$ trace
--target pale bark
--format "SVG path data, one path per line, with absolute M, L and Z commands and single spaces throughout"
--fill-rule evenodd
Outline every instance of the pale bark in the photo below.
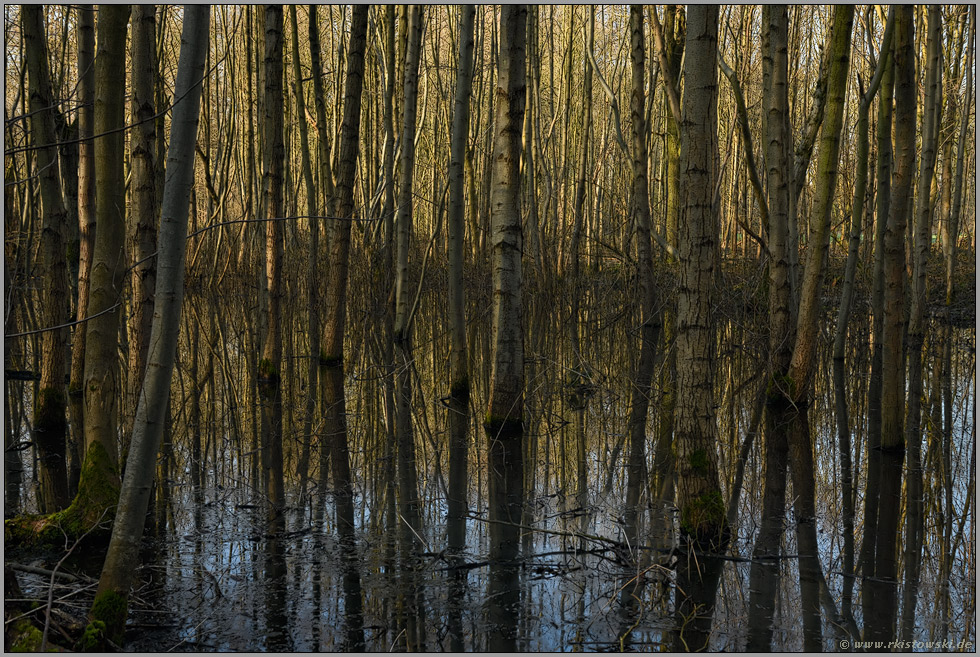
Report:
M 175 85 L 176 102 L 173 108 L 167 170 L 168 176 L 164 189 L 157 260 L 156 296 L 148 362 L 140 394 L 130 451 L 109 547 L 92 611 L 93 620 L 105 621 L 107 636 L 120 644 L 125 624 L 130 589 L 134 582 L 141 538 L 153 481 L 157 455 L 164 432 L 172 374 L 176 357 L 182 302 L 189 195 L 193 179 L 194 153 L 198 124 L 204 64 L 209 42 L 209 5 L 190 5 L 184 9 L 181 55 Z

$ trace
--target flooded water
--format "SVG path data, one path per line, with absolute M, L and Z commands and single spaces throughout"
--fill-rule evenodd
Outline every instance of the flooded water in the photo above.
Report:
M 283 381 L 287 509 L 281 525 L 270 525 L 258 470 L 258 406 L 249 374 L 255 362 L 254 294 L 188 295 L 171 407 L 172 425 L 161 467 L 154 526 L 149 528 L 124 649 L 144 651 L 284 651 L 389 650 L 652 651 L 670 646 L 674 618 L 670 545 L 652 536 L 661 505 L 647 489 L 640 500 L 641 545 L 631 545 L 624 528 L 629 378 L 640 340 L 626 278 L 597 276 L 583 292 L 580 322 L 582 353 L 569 353 L 565 294 L 542 292 L 529 298 L 525 324 L 526 400 L 522 521 L 511 529 L 517 559 L 495 560 L 489 493 L 488 439 L 483 427 L 489 383 L 489 290 L 470 289 L 469 336 L 471 383 L 465 549 L 459 556 L 447 551 L 449 338 L 439 279 L 423 293 L 413 348 L 413 411 L 421 519 L 414 549 L 406 550 L 388 511 L 392 455 L 382 314 L 366 303 L 351 310 L 345 383 L 355 522 L 353 547 L 340 540 L 331 480 L 320 478 L 319 437 L 328 429 L 315 417 L 310 435 L 304 435 L 304 407 L 308 390 L 304 304 L 293 301 Z M 947 512 L 954 514 L 948 639 L 974 641 L 975 571 L 974 479 L 975 327 L 953 329 L 951 485 L 953 506 L 947 510 L 938 469 L 942 411 L 939 363 L 944 332 L 937 322 L 926 340 L 924 418 L 941 419 L 938 427 L 924 420 L 926 522 L 915 636 L 926 641 L 943 634 L 937 603 L 946 585 L 937 576 Z M 745 309 L 748 294 L 735 291 L 719 306 L 716 390 L 722 487 L 727 500 L 764 381 L 765 317 Z M 829 307 L 810 418 L 815 444 L 820 562 L 838 607 L 843 583 L 840 465 L 829 352 Z M 762 512 L 761 436 L 748 448 L 743 487 L 714 614 L 711 649 L 742 650 L 746 642 L 751 556 Z M 857 489 L 856 543 L 861 540 L 866 452 L 864 405 L 869 364 L 868 319 L 859 309 L 851 328 L 848 387 Z M 790 491 L 774 625 L 774 649 L 801 650 L 800 595 Z M 654 377 L 645 468 L 652 472 L 671 360 L 664 358 Z M 837 649 L 835 629 L 824 615 L 824 648 Z M 198 345 L 196 381 L 191 372 L 190 344 Z M 308 448 L 308 477 L 300 477 L 305 443 Z

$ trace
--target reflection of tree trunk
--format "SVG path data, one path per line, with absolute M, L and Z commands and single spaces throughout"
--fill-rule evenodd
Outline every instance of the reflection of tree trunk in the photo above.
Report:
M 281 540 L 276 537 L 266 540 L 264 554 L 264 570 L 263 575 L 265 634 L 264 650 L 271 652 L 288 652 L 293 650 L 293 646 L 287 610 L 287 571 L 284 548 Z M 282 517 L 279 516 L 276 529 L 283 531 Z
M 730 536 L 718 478 L 716 423 L 714 405 L 714 323 L 711 313 L 717 223 L 712 201 L 718 167 L 716 127 L 717 98 L 716 61 L 718 6 L 691 6 L 688 10 L 680 167 L 683 174 L 681 190 L 686 220 L 678 227 L 679 287 L 677 326 L 677 350 L 678 374 L 676 431 L 677 441 L 677 505 L 680 513 L 681 553 L 677 571 L 674 650 L 700 650 L 707 649 L 716 592 L 724 561 L 710 555 L 726 552 Z
M 49 71 L 42 7 L 34 5 L 23 5 L 22 20 L 30 87 L 31 134 L 35 143 L 43 213 L 41 239 L 41 255 L 44 268 L 42 327 L 53 327 L 65 324 L 69 304 L 68 275 L 64 241 L 68 220 L 58 173 L 58 157 L 53 114 L 55 110 Z M 42 359 L 39 393 L 35 400 L 34 440 L 39 454 L 40 506 L 43 513 L 53 513 L 69 504 L 66 452 L 67 418 L 67 398 L 64 384 L 65 372 L 64 356 L 68 338 L 67 328 L 44 331 L 41 337 Z
M 905 371 L 903 357 L 905 262 L 905 238 L 907 214 L 915 171 L 915 85 L 913 41 L 913 12 L 911 7 L 896 7 L 896 32 L 894 48 L 895 86 L 895 168 L 890 208 L 884 242 L 884 319 L 882 329 L 881 466 L 879 513 L 875 544 L 874 573 L 864 573 L 872 578 L 865 581 L 872 602 L 870 615 L 865 619 L 865 639 L 887 641 L 895 639 L 895 619 L 897 611 L 896 552 L 901 503 L 902 473 L 905 449 L 903 426 L 905 402 Z
M 921 158 L 916 193 L 915 218 L 912 252 L 913 264 L 911 302 L 907 339 L 907 352 L 909 377 L 907 426 L 905 438 L 908 457 L 908 470 L 906 488 L 906 521 L 903 608 L 900 637 L 907 641 L 911 641 L 915 622 L 915 608 L 918 594 L 923 533 L 923 490 L 921 452 L 922 437 L 921 426 L 921 400 L 923 391 L 922 352 L 925 335 L 926 269 L 932 234 L 932 190 L 935 165 L 939 145 L 938 136 L 941 112 L 942 74 L 940 65 L 942 32 L 940 8 L 934 5 L 928 8 L 928 28 L 925 83 L 925 94 L 922 124 Z

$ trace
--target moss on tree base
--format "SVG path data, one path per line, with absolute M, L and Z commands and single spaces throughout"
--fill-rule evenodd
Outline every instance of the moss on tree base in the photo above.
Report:
M 61 549 L 75 542 L 88 533 L 87 539 L 96 542 L 104 542 L 108 540 L 120 490 L 118 467 L 111 460 L 101 443 L 94 442 L 86 452 L 79 483 L 79 492 L 69 507 L 61 511 L 47 515 L 22 515 L 5 521 L 5 543 L 8 549 L 38 548 Z

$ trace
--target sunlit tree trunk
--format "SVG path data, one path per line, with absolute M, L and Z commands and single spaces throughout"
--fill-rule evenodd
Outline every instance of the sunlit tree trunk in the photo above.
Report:
M 640 350 L 633 375 L 630 396 L 629 416 L 627 420 L 630 449 L 627 470 L 627 490 L 625 515 L 627 535 L 631 545 L 640 546 L 638 515 L 640 504 L 640 493 L 644 485 L 646 428 L 656 347 L 660 337 L 661 317 L 656 308 L 657 301 L 653 270 L 648 182 L 647 126 L 645 122 L 645 42 L 642 5 L 633 5 L 630 9 L 630 34 L 632 73 L 631 111 L 633 152 L 632 177 L 635 225 L 635 242 L 640 303 Z
M 309 460 L 316 400 L 319 345 L 319 295 L 318 286 L 319 240 L 318 197 L 314 181 L 308 132 L 305 97 L 301 68 L 297 19 L 295 5 L 289 5 L 293 85 L 299 129 L 303 179 L 306 187 L 306 209 L 309 225 L 309 241 L 307 281 L 308 289 L 307 299 L 309 350 L 310 355 L 307 370 L 307 385 L 304 403 L 303 430 L 301 436 L 302 446 L 298 466 L 300 481 L 300 503 L 305 504 L 306 492 L 309 470 Z
M 336 171 L 336 215 L 330 241 L 329 264 L 330 275 L 326 287 L 324 309 L 324 325 L 320 360 L 321 409 L 324 415 L 324 432 L 329 450 L 338 531 L 346 556 L 344 578 L 346 623 L 344 645 L 347 650 L 363 649 L 364 643 L 359 575 L 355 569 L 353 486 L 350 469 L 344 384 L 344 341 L 348 289 L 351 224 L 355 216 L 354 185 L 358 154 L 365 49 L 369 5 L 352 6 L 351 31 L 348 46 L 342 122 Z
M 923 392 L 922 351 L 925 337 L 926 271 L 932 236 L 933 195 L 932 190 L 939 140 L 939 129 L 942 110 L 942 42 L 942 20 L 939 6 L 931 5 L 928 9 L 928 17 L 924 107 L 922 116 L 921 159 L 918 175 L 913 228 L 911 309 L 908 321 L 907 350 L 909 384 L 905 439 L 908 459 L 906 490 L 906 514 L 904 586 L 900 638 L 912 641 L 915 622 L 915 610 L 918 594 L 924 522 L 923 478 L 921 448 L 922 441 L 921 406 Z
M 780 569 L 779 557 L 784 516 L 788 449 L 787 400 L 782 390 L 792 354 L 796 320 L 792 299 L 789 252 L 789 227 L 791 220 L 791 140 L 788 93 L 788 14 L 786 5 L 762 6 L 763 80 L 763 138 L 768 185 L 769 309 L 769 366 L 766 399 L 762 520 L 754 548 L 750 576 L 750 607 L 748 651 L 767 651 L 771 649 L 773 616 Z
M 77 499 L 101 505 L 114 505 L 118 492 L 118 468 L 117 425 L 122 394 L 117 349 L 125 267 L 125 241 L 123 156 L 125 113 L 125 47 L 130 8 L 125 5 L 99 5 L 98 44 L 95 64 L 96 78 L 94 132 L 100 136 L 95 139 L 96 211 L 97 231 L 93 256 L 86 330 L 84 390 L 84 420 L 86 452 Z M 85 481 L 89 463 L 94 480 Z M 102 493 L 93 500 L 90 493 L 100 489 Z M 85 489 L 88 482 L 93 489 Z
M 265 72 L 264 107 L 264 172 L 266 235 L 266 275 L 268 294 L 268 317 L 261 360 L 258 367 L 258 380 L 261 403 L 264 475 L 273 518 L 278 517 L 285 505 L 282 443 L 282 385 L 280 377 L 282 362 L 282 329 L 281 306 L 284 294 L 282 269 L 284 256 L 283 225 L 279 218 L 284 216 L 283 182 L 285 153 L 283 139 L 284 96 L 283 91 L 283 23 L 282 6 L 270 5 L 265 8 L 265 44 L 264 67 Z
M 209 42 L 209 5 L 191 5 L 184 8 L 182 44 L 174 95 L 180 99 L 173 107 L 167 169 L 168 177 L 164 190 L 160 227 L 155 303 L 148 361 L 138 405 L 132 440 L 109 547 L 90 615 L 91 620 L 105 623 L 106 636 L 121 646 L 129 596 L 139 561 L 139 549 L 167 413 L 171 379 L 176 357 L 182 303 L 189 196 L 193 180 L 195 143 L 197 134 L 204 64 Z
M 79 261 L 76 312 L 76 321 L 86 317 L 88 308 L 89 287 L 95 236 L 95 187 L 93 131 L 95 78 L 94 62 L 95 48 L 94 10 L 92 5 L 83 5 L 78 8 L 77 46 L 78 60 L 78 134 L 79 138 L 78 181 Z M 74 330 L 72 341 L 69 395 L 71 434 L 69 441 L 69 492 L 73 497 L 77 492 L 84 450 L 83 419 L 83 389 L 86 329 L 83 324 Z
M 152 257 L 156 249 L 157 200 L 156 193 L 155 150 L 156 146 L 154 97 L 157 73 L 156 40 L 156 9 L 154 5 L 133 5 L 130 59 L 132 70 L 130 120 L 134 127 L 130 139 L 131 187 L 132 191 L 127 236 L 130 267 L 129 348 L 126 401 L 123 425 L 123 445 L 128 444 L 131 433 L 147 358 L 152 316 L 156 263 Z
M 463 164 L 469 131 L 469 107 L 472 83 L 475 8 L 470 5 L 462 6 L 459 24 L 459 53 L 451 139 L 448 233 L 449 293 L 451 332 L 451 382 L 449 408 L 450 448 L 449 459 L 450 463 L 447 520 L 448 545 L 451 551 L 460 552 L 465 546 L 465 520 L 468 488 L 467 467 L 470 381 L 467 360 L 463 267 L 464 254 L 465 210 Z
M 715 279 L 716 209 L 711 202 L 718 174 L 716 53 L 718 29 L 718 6 L 695 6 L 688 7 L 684 73 L 685 87 L 682 105 L 680 171 L 684 220 L 678 225 L 679 291 L 677 317 L 677 378 L 676 437 L 677 504 L 680 519 L 681 543 L 675 597 L 676 631 L 672 648 L 679 651 L 707 649 L 717 587 L 724 561 L 712 555 L 725 554 L 730 538 L 718 475 L 717 432 L 714 403 L 715 327 L 711 309 L 712 290 Z
M 874 558 L 874 573 L 866 572 L 864 584 L 872 601 L 870 615 L 865 618 L 865 639 L 887 641 L 895 639 L 897 604 L 897 570 L 896 547 L 899 530 L 905 439 L 903 428 L 906 386 L 903 353 L 903 335 L 905 328 L 905 238 L 907 218 L 915 172 L 916 93 L 913 44 L 914 19 L 912 6 L 896 7 L 896 31 L 894 47 L 895 89 L 894 121 L 895 163 L 888 220 L 885 230 L 883 262 L 884 277 L 882 343 L 881 451 L 881 474 Z
M 851 428 L 848 416 L 845 359 L 846 339 L 854 288 L 865 207 L 869 162 L 869 111 L 891 57 L 891 39 L 894 23 L 894 11 L 891 10 L 887 24 L 877 67 L 868 89 L 861 98 L 856 129 L 856 166 L 847 259 L 845 267 L 842 295 L 836 323 L 833 351 L 833 372 L 835 403 L 838 425 L 838 440 L 841 462 L 841 482 L 843 543 L 842 566 L 843 573 L 841 614 L 846 619 L 852 619 L 852 608 L 854 577 L 854 548 L 855 486 L 852 464 Z
M 68 318 L 69 298 L 67 261 L 65 251 L 65 236 L 68 220 L 58 172 L 58 156 L 54 124 L 55 101 L 52 93 L 42 7 L 38 5 L 23 5 L 21 14 L 29 79 L 30 105 L 30 129 L 36 149 L 42 206 L 41 255 L 43 270 L 43 303 L 41 315 L 42 326 L 47 329 L 41 336 L 42 353 L 39 391 L 35 401 L 34 436 L 39 456 L 40 504 L 42 513 L 53 513 L 69 504 L 68 478 L 66 456 L 67 434 L 67 400 L 65 384 L 65 358 L 69 331 L 62 327 Z
M 523 5 L 503 5 L 500 11 L 500 21 L 490 198 L 491 227 L 490 234 L 493 295 L 491 342 L 493 364 L 490 385 L 490 401 L 485 426 L 488 443 L 491 572 L 488 587 L 491 620 L 501 628 L 492 634 L 488 648 L 493 651 L 512 651 L 516 649 L 516 623 L 506 621 L 520 611 L 511 607 L 519 602 L 512 594 L 517 574 L 515 563 L 519 553 L 524 489 L 523 437 L 524 403 L 522 293 L 522 262 L 523 240 L 521 221 L 520 181 L 521 140 L 526 98 L 526 43 L 527 7 Z

